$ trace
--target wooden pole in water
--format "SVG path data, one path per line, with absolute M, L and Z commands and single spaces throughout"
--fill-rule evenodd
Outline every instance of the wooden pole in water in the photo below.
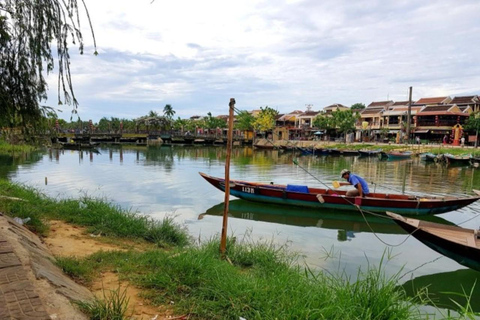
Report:
M 407 115 L 407 122 L 406 126 L 407 134 L 407 144 L 411 143 L 410 142 L 411 135 L 410 133 L 411 127 L 410 129 L 411 115 L 412 96 L 412 88 L 410 85 L 409 90 L 409 99 Z
M 227 151 L 225 165 L 225 193 L 224 204 L 223 221 L 220 247 L 220 251 L 222 258 L 225 258 L 226 246 L 227 235 L 228 217 L 229 201 L 230 189 L 230 177 L 229 179 L 230 163 L 231 153 L 233 141 L 233 125 L 234 111 L 235 99 L 231 97 L 229 104 L 229 120 L 227 144 Z

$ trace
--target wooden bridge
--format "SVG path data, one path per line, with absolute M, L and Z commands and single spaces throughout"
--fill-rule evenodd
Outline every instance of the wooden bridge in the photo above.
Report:
M 191 145 L 196 144 L 211 145 L 226 144 L 227 140 L 227 136 L 218 134 L 216 135 L 198 134 L 158 133 L 75 133 L 58 133 L 58 142 L 68 142 L 97 144 L 97 143 L 114 144 L 120 144 L 125 143 L 145 145 L 157 143 L 170 144 L 187 144 Z M 233 139 L 235 144 L 246 145 L 253 143 L 252 139 L 247 139 L 242 136 L 234 136 Z

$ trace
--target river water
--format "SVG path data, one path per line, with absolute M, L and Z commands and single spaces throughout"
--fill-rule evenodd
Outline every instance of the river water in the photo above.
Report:
M 51 197 L 77 198 L 85 195 L 105 198 L 127 209 L 159 219 L 172 214 L 179 223 L 185 224 L 195 241 L 203 241 L 221 233 L 224 194 L 207 183 L 198 173 L 202 172 L 215 176 L 225 176 L 226 147 L 182 146 L 140 147 L 119 146 L 98 148 L 99 153 L 84 151 L 52 150 L 14 160 L 7 157 L 0 157 L 0 176 L 35 187 Z M 355 279 L 359 269 L 366 270 L 369 265 L 378 267 L 381 263 L 387 275 L 400 274 L 405 283 L 432 284 L 430 291 L 461 291 L 462 284 L 468 292 L 475 281 L 480 282 L 479 272 L 470 270 L 428 248 L 387 219 L 370 217 L 365 221 L 361 214 L 347 214 L 340 212 L 324 212 L 250 203 L 231 197 L 228 234 L 240 239 L 271 241 L 279 245 L 285 245 L 302 255 L 302 261 L 312 268 L 328 270 L 333 273 L 343 273 Z M 371 191 L 394 193 L 449 195 L 471 194 L 471 189 L 480 189 L 480 170 L 470 166 L 446 167 L 440 164 L 423 162 L 419 158 L 397 161 L 382 161 L 376 158 L 317 156 L 301 156 L 295 153 L 270 150 L 254 150 L 248 146 L 233 149 L 230 170 L 230 179 L 305 185 L 321 187 L 332 186 L 332 182 L 341 180 L 339 173 L 345 167 L 369 181 Z M 480 224 L 480 202 L 465 208 L 433 217 L 433 221 L 450 222 L 468 228 L 478 228 Z M 480 312 L 480 287 L 477 283 L 473 306 Z

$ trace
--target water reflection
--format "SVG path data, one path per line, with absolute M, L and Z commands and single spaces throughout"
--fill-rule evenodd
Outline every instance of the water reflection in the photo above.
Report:
M 346 212 L 341 212 L 337 210 L 317 210 L 305 208 L 297 208 L 285 206 L 269 204 L 262 204 L 238 199 L 229 201 L 229 208 L 228 215 L 235 218 L 304 227 L 314 227 L 338 230 L 338 241 L 352 240 L 356 233 L 366 232 L 370 233 L 391 234 L 405 234 L 405 231 L 393 222 L 389 217 L 376 215 Z M 206 210 L 206 212 L 199 215 L 200 220 L 205 215 L 222 216 L 224 211 L 224 202 L 222 202 Z M 435 216 L 432 216 L 424 218 L 434 222 L 448 224 L 453 224 L 446 220 Z
M 455 301 L 461 306 L 465 306 L 468 298 L 471 306 L 474 312 L 480 312 L 480 272 L 468 269 L 452 271 L 420 276 L 405 282 L 402 286 L 406 291 L 409 296 L 413 297 L 423 288 L 428 288 L 428 293 L 433 302 L 437 307 L 455 310 L 458 310 L 458 306 Z
M 99 147 L 100 154 L 81 151 L 50 150 L 40 154 L 16 157 L 0 157 L 0 176 L 39 188 L 43 193 L 55 197 L 76 197 L 86 194 L 105 198 L 120 206 L 159 219 L 174 212 L 178 220 L 185 223 L 193 237 L 209 238 L 220 232 L 223 209 L 224 194 L 210 186 L 197 173 L 201 171 L 214 176 L 222 176 L 225 171 L 226 151 L 224 147 L 182 146 L 122 146 Z M 276 243 L 290 242 L 294 251 L 301 251 L 311 268 L 324 268 L 330 271 L 340 268 L 349 276 L 355 277 L 359 269 L 380 264 L 387 248 L 393 250 L 393 258 L 386 266 L 386 274 L 396 274 L 400 268 L 413 273 L 416 277 L 456 270 L 460 267 L 455 261 L 448 259 L 437 260 L 438 254 L 407 235 L 396 225 L 382 218 L 367 217 L 368 224 L 360 214 L 339 215 L 339 211 L 321 213 L 304 209 L 257 204 L 231 198 L 229 232 L 238 234 L 251 230 L 258 239 L 269 238 L 274 234 Z M 480 174 L 478 169 L 471 167 L 447 167 L 414 159 L 407 161 L 379 161 L 376 157 L 324 156 L 300 156 L 293 152 L 283 152 L 276 150 L 255 150 L 250 147 L 235 147 L 232 152 L 231 179 L 297 184 L 313 186 L 332 185 L 332 181 L 340 180 L 339 173 L 344 167 L 364 177 L 369 183 L 373 182 L 371 189 L 379 192 L 394 193 L 456 195 L 471 193 L 472 188 L 480 190 Z M 444 223 L 450 221 L 457 224 L 467 221 L 462 227 L 477 228 L 480 222 L 473 219 L 480 210 L 480 202 L 459 210 L 443 214 L 439 217 L 421 217 Z M 332 247 L 342 255 L 337 260 L 325 260 L 324 252 Z M 292 163 L 295 158 L 300 166 Z M 48 185 L 43 184 L 48 176 Z M 199 215 L 205 218 L 198 220 Z
M 0 154 L 0 179 L 8 179 L 9 176 L 17 170 L 19 166 L 23 166 L 26 168 L 33 166 L 43 158 L 43 152 L 34 152 L 30 153 L 24 153 L 4 154 Z

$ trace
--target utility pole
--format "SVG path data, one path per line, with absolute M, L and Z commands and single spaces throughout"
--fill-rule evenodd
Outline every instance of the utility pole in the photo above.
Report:
M 410 132 L 411 114 L 412 96 L 412 88 L 410 85 L 409 92 L 409 100 L 407 116 L 407 123 L 406 127 L 407 135 L 407 143 L 411 142 L 410 141 Z

